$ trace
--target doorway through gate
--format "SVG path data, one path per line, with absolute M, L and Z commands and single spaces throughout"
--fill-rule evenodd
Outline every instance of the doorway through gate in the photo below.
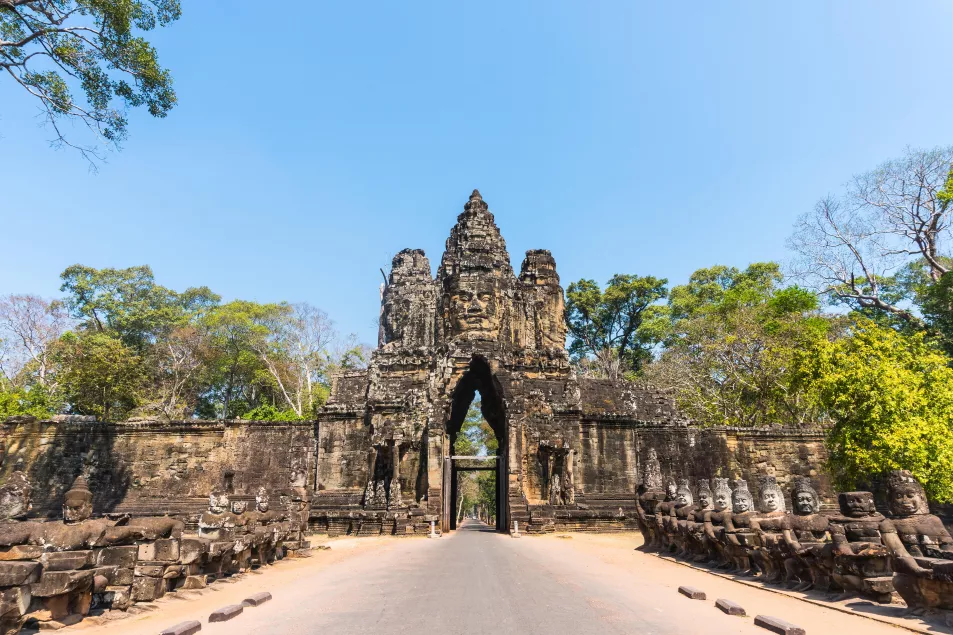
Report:
M 444 446 L 444 510 L 442 525 L 444 531 L 456 529 L 458 521 L 467 517 L 479 518 L 499 530 L 506 528 L 507 505 L 506 426 L 501 392 L 487 362 L 476 356 L 454 390 Z

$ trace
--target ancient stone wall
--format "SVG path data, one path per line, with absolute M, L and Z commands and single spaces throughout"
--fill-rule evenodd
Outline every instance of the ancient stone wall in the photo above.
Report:
M 78 474 L 85 474 L 96 494 L 95 513 L 171 514 L 195 515 L 204 509 L 209 493 L 216 488 L 224 488 L 237 495 L 252 498 L 260 486 L 275 492 L 285 490 L 293 480 L 314 482 L 315 424 L 310 422 L 197 421 L 102 423 L 79 418 L 65 418 L 55 421 L 13 421 L 0 425 L 1 483 L 14 470 L 23 469 L 34 486 L 33 517 L 55 516 L 61 507 L 63 494 Z

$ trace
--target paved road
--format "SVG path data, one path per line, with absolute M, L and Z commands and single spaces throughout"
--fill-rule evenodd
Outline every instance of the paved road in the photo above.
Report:
M 743 602 L 750 613 L 779 613 L 807 628 L 811 635 L 823 633 L 899 634 L 903 631 L 864 619 L 816 607 L 787 597 L 744 586 L 633 551 L 630 546 L 607 552 L 585 552 L 587 542 L 551 538 L 512 539 L 471 521 L 456 532 L 439 540 L 401 539 L 379 549 L 358 552 L 319 571 L 302 570 L 300 579 L 275 589 L 274 600 L 227 623 L 205 625 L 202 632 L 209 635 L 254 633 L 372 635 L 420 633 L 440 634 L 533 635 L 678 634 L 767 633 L 748 618 L 727 617 L 712 606 L 716 597 L 728 597 Z M 689 600 L 676 593 L 677 584 L 707 585 L 708 602 Z

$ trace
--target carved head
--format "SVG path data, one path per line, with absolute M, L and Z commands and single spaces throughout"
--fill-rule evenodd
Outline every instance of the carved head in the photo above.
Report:
M 31 501 L 32 488 L 25 473 L 19 470 L 12 472 L 0 490 L 0 519 L 5 520 L 23 518 L 32 508 Z
M 668 500 L 677 500 L 677 492 L 678 488 L 676 483 L 673 478 L 668 478 L 665 482 L 665 486 L 666 496 Z
M 793 510 L 796 515 L 804 516 L 816 514 L 820 508 L 820 500 L 816 491 L 813 487 L 810 478 L 806 477 L 795 477 L 792 495 Z
M 675 500 L 682 505 L 693 505 L 693 496 L 690 488 L 688 479 L 681 479 L 677 488 Z
M 264 513 L 268 511 L 270 506 L 269 496 L 266 489 L 264 487 L 260 487 L 256 495 L 256 507 L 257 511 Z
M 888 505 L 893 516 L 902 517 L 925 514 L 929 514 L 929 507 L 926 495 L 921 484 L 908 470 L 894 470 L 888 477 Z
M 727 478 L 716 478 L 713 479 L 714 484 L 713 501 L 714 507 L 716 511 L 722 511 L 729 508 L 732 502 L 732 493 L 729 486 L 729 482 Z
M 65 494 L 63 506 L 63 513 L 64 523 L 69 524 L 75 524 L 89 519 L 92 513 L 92 503 L 93 499 L 92 494 L 88 487 L 86 479 L 80 474 L 74 482 L 71 488 Z
M 712 508 L 712 501 L 713 499 L 711 490 L 707 480 L 698 480 L 697 503 L 700 508 L 706 510 Z
M 767 513 L 774 512 L 784 512 L 786 508 L 785 500 L 782 492 L 774 476 L 762 475 L 758 477 L 759 485 L 759 505 L 760 511 Z
M 449 313 L 449 323 L 453 337 L 464 334 L 469 338 L 476 339 L 496 337 L 500 326 L 500 293 L 493 281 L 474 280 L 466 278 L 457 279 L 453 289 L 448 292 L 445 298 L 445 305 Z
M 868 516 L 876 512 L 876 508 L 873 493 L 865 491 L 856 491 L 852 492 L 843 492 L 838 494 L 838 501 L 841 512 L 845 517 L 860 518 Z
M 754 510 L 753 498 L 748 488 L 747 482 L 743 479 L 737 479 L 732 494 L 732 509 L 733 513 L 742 513 Z
M 238 515 L 245 513 L 247 509 L 247 501 L 241 500 L 231 500 L 231 513 Z
M 227 493 L 219 491 L 213 491 L 209 497 L 209 502 L 208 511 L 213 514 L 220 514 L 224 513 L 230 509 L 230 502 Z

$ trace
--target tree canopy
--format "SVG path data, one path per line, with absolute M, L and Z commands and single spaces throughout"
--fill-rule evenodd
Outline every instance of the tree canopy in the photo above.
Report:
M 170 72 L 159 64 L 157 51 L 141 34 L 176 21 L 182 14 L 179 0 L 5 0 L 0 3 L 0 70 L 36 100 L 48 124 L 54 130 L 54 143 L 75 148 L 90 160 L 101 158 L 96 144 L 69 139 L 64 132 L 63 121 L 82 122 L 96 139 L 116 148 L 127 135 L 127 108 L 144 107 L 153 117 L 165 117 L 177 102 Z

